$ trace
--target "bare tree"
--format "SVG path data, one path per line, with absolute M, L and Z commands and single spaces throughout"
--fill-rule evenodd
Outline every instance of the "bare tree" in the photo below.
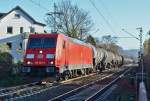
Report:
M 54 24 L 55 22 L 56 26 L 57 32 L 63 33 L 71 37 L 78 38 L 79 40 L 82 36 L 83 37 L 89 32 L 93 25 L 93 23 L 90 17 L 88 12 L 84 11 L 84 10 L 79 8 L 78 6 L 71 3 L 71 0 L 62 0 L 62 1 L 56 4 L 56 9 L 57 13 L 59 12 L 60 14 L 54 16 L 48 15 L 47 14 L 46 21 L 47 25 L 51 28 Z
M 117 38 L 115 37 L 110 36 L 112 35 L 105 35 L 107 36 L 102 36 L 101 40 L 99 41 L 98 46 L 110 51 L 115 52 L 113 53 L 118 53 L 118 51 L 120 48 L 117 44 L 116 46 L 117 40 Z
M 149 30 L 147 34 L 149 35 L 148 44 L 148 54 L 150 54 L 150 32 Z
M 115 37 L 110 36 L 112 35 L 105 35 L 107 36 L 102 36 L 101 42 L 107 44 L 113 44 L 117 43 L 117 38 Z
M 150 39 L 150 29 L 147 33 L 148 37 L 149 35 L 149 41 Z
M 147 34 L 149 37 L 146 41 L 145 39 L 144 46 L 144 55 L 149 55 L 150 53 L 150 31 L 148 31 Z

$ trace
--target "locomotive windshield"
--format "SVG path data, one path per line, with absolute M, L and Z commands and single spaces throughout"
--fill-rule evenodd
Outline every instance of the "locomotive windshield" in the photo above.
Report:
M 54 48 L 56 45 L 56 39 L 54 38 L 30 38 L 29 41 L 28 48 Z

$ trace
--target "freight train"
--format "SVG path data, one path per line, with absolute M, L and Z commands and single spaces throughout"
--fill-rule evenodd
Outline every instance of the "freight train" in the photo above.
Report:
M 27 44 L 26 53 L 25 51 L 24 61 L 22 69 L 21 69 L 23 73 L 43 73 L 49 75 L 55 75 L 58 80 L 61 78 L 66 79 L 79 75 L 92 73 L 93 72 L 99 71 L 99 72 L 104 70 L 107 68 L 117 67 L 122 65 L 126 63 L 132 62 L 132 59 L 123 57 L 123 56 L 114 53 L 110 51 L 108 51 L 102 48 L 97 47 L 79 40 L 66 36 L 63 34 L 30 34 Z

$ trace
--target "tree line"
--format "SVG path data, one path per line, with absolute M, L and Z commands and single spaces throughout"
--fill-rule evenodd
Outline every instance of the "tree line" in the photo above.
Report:
M 150 29 L 147 33 L 148 37 L 148 39 L 144 41 L 144 48 L 143 46 L 144 50 L 144 55 L 147 56 L 145 55 L 150 55 Z

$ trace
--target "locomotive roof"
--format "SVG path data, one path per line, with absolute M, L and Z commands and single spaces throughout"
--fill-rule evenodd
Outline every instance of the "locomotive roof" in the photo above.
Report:
M 36 36 L 34 37 L 40 36 L 38 37 L 47 36 L 53 36 L 51 35 L 56 36 L 59 34 L 57 34 L 45 33 L 37 34 L 39 33 L 30 33 L 31 38 L 32 37 Z
M 74 38 L 68 37 L 70 41 L 73 41 L 71 42 L 76 43 L 82 45 L 88 46 L 84 41 L 80 41 L 80 40 Z
M 38 37 L 43 36 L 52 35 L 53 36 L 62 35 L 68 39 L 72 42 L 78 44 L 90 47 L 88 44 L 83 41 L 81 41 L 77 39 L 69 37 L 63 34 L 54 34 L 48 33 L 46 34 L 30 34 L 31 37 L 36 36 L 40 36 Z

